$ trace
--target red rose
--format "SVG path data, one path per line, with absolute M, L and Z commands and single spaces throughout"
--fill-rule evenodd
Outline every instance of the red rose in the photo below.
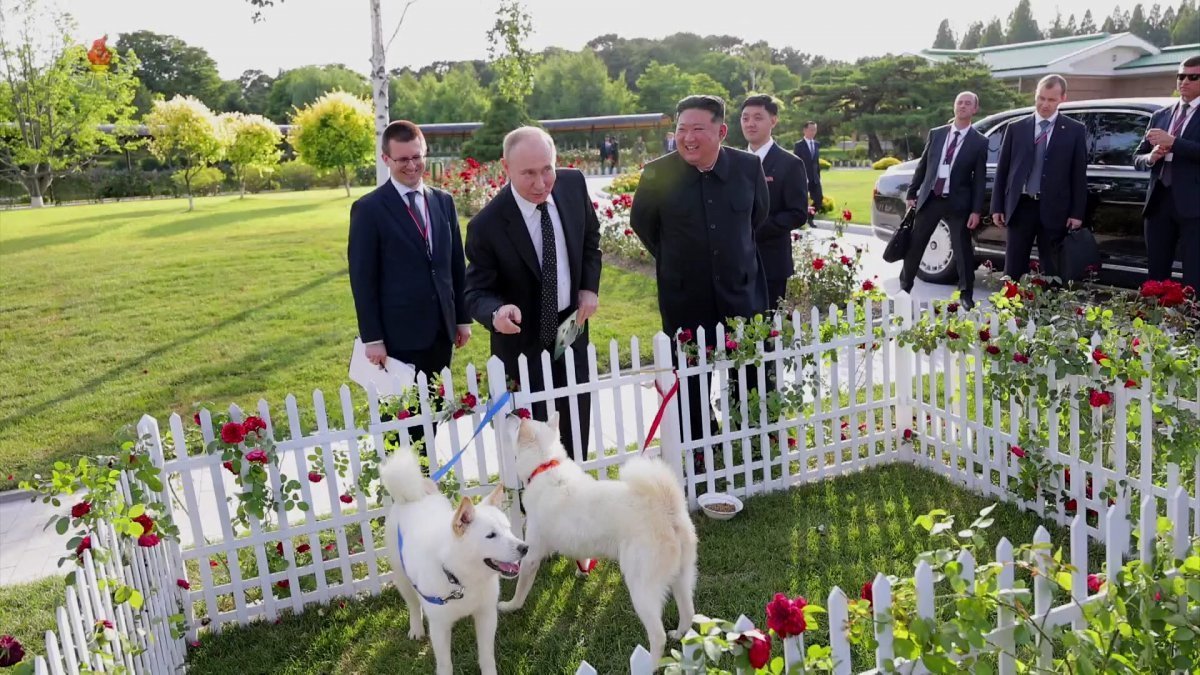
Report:
M 243 430 L 246 435 L 248 435 L 253 432 L 263 431 L 267 428 L 265 423 L 259 416 L 249 416 L 242 424 Z
M 957 313 L 960 304 L 956 302 L 952 302 L 947 305 L 946 310 L 950 313 Z
M 906 428 L 903 433 L 903 439 L 906 441 L 910 441 L 913 436 L 913 430 L 910 428 Z
M 1182 287 L 1174 285 L 1167 289 L 1159 299 L 1159 305 L 1163 307 L 1174 307 L 1183 304 L 1186 299 Z
M 842 216 L 843 220 L 848 221 L 852 220 L 852 212 L 848 209 L 842 211 Z
M 1082 316 L 1084 313 L 1084 308 L 1081 306 L 1075 308 L 1075 314 L 1078 316 Z
M 210 560 L 209 562 L 210 568 L 216 568 L 220 565 L 219 564 L 217 560 Z
M 624 236 L 629 237 L 627 236 L 632 236 L 634 233 L 632 229 L 628 228 L 627 228 L 623 230 L 623 232 Z
M 343 494 L 338 498 L 342 503 L 349 504 L 353 502 L 353 497 L 348 494 Z
M 981 342 L 986 342 L 990 341 L 991 337 L 990 330 L 986 328 L 979 331 L 979 338 Z
M 399 411 L 395 416 L 397 420 L 402 420 L 410 418 L 414 414 L 409 410 L 405 409 Z
M 1102 365 L 1104 361 L 1110 358 L 1099 348 L 1095 348 L 1092 354 L 1092 357 L 1095 362 Z
M 812 268 L 818 271 L 824 268 L 825 264 L 824 259 L 820 258 L 815 258 L 812 263 Z
M 1005 282 L 1004 297 L 1009 299 L 1014 298 L 1020 295 L 1020 291 L 1018 285 L 1010 281 L 1011 282 Z
M 190 584 L 187 580 L 183 579 L 177 579 L 176 583 L 179 588 L 186 590 L 190 590 Z
M 873 608 L 873 582 L 870 581 L 863 584 L 860 593 L 860 598 L 868 601 Z
M 17 639 L 10 635 L 4 635 L 0 637 L 0 668 L 4 668 L 13 666 L 23 660 L 25 653 L 22 645 Z
M 952 330 L 948 329 L 945 334 L 951 339 L 959 339 L 960 335 L 956 332 Z
M 1024 364 L 1028 364 L 1030 359 L 1027 355 L 1020 353 L 1014 353 L 1013 358 L 1014 362 Z
M 152 533 L 144 533 L 138 539 L 138 544 L 139 546 L 148 548 L 156 546 L 160 541 L 159 536 Z
M 739 346 L 738 342 L 732 339 L 727 339 L 725 344 L 725 348 L 730 351 L 737 350 Z
M 1131 344 L 1132 351 L 1138 354 L 1140 345 L 1141 345 L 1140 338 L 1134 338 Z
M 318 483 L 323 479 L 323 475 L 315 471 L 308 472 L 308 480 L 313 483 Z
M 1138 382 L 1132 379 L 1127 379 L 1124 386 L 1127 388 L 1136 388 L 1139 386 Z
M 462 408 L 456 410 L 452 413 L 451 417 L 456 420 L 462 417 L 467 414 L 466 409 L 460 409 Z
M 281 589 L 287 589 L 291 586 L 289 580 L 284 579 L 276 582 L 275 586 Z
M 1026 458 L 1026 453 L 1019 445 L 1013 445 L 1009 447 L 1011 453 L 1019 458 Z
M 91 539 L 90 535 L 85 535 L 75 549 L 76 556 L 81 556 L 85 550 L 90 550 L 92 547 Z
M 195 412 L 193 416 L 193 420 L 196 425 L 199 426 L 201 425 L 201 419 L 199 413 L 200 412 Z
M 74 518 L 81 518 L 89 513 L 91 509 L 90 503 L 86 501 L 82 501 L 72 506 L 71 511 L 71 516 Z
M 231 473 L 235 473 L 232 461 L 224 461 L 222 464 L 223 467 Z
M 262 449 L 255 449 L 245 455 L 246 461 L 250 462 L 263 464 L 269 461 L 267 454 Z
M 526 408 L 520 408 L 515 411 L 515 413 L 519 419 L 531 419 L 531 412 Z
M 439 384 L 437 392 L 437 396 L 440 398 L 445 398 L 445 384 Z
M 474 408 L 477 404 L 477 398 L 473 393 L 468 393 L 462 397 L 462 404 L 467 407 Z
M 847 256 L 842 255 L 840 259 L 841 263 L 846 266 L 849 266 L 854 262 Z
M 865 280 L 862 285 L 862 290 L 867 292 L 874 290 L 875 286 L 871 280 Z
M 606 208 L 605 213 L 606 217 L 610 219 L 614 217 L 614 212 L 612 208 Z
M 774 338 L 779 336 L 780 335 L 780 331 L 773 329 L 769 332 L 769 337 Z
M 987 353 L 992 355 L 996 355 L 1000 354 L 1000 348 L 995 345 L 988 345 L 986 349 Z
M 1140 289 L 1140 295 L 1143 297 L 1159 297 L 1164 291 L 1163 284 L 1159 281 L 1150 280 L 1145 282 Z
M 1105 581 L 1095 574 L 1089 574 L 1087 577 L 1087 584 L 1088 592 L 1094 594 L 1099 592 Z
M 1097 408 L 1112 404 L 1113 400 L 1113 395 L 1109 392 L 1092 389 L 1089 392 L 1089 403 L 1093 408 Z
M 787 446 L 790 448 L 796 448 L 798 444 L 797 438 L 792 437 L 787 438 Z
M 284 554 L 284 547 L 282 542 L 277 542 L 275 549 L 278 556 L 282 557 Z
M 245 432 L 241 424 L 234 422 L 228 422 L 222 426 L 220 434 L 222 441 L 228 444 L 237 444 L 242 442 L 245 438 Z
M 141 525 L 143 529 L 143 534 L 153 532 L 156 523 L 145 513 L 144 512 L 136 518 L 131 519 Z
M 311 546 L 307 543 L 299 545 L 295 550 L 296 554 L 301 554 L 309 552 L 311 550 Z
M 678 340 L 682 343 L 690 343 L 693 339 L 693 332 L 689 329 L 683 329 L 679 331 Z
M 1040 272 L 1040 265 L 1039 261 L 1030 261 L 1029 266 L 1032 272 Z
M 803 611 L 806 601 L 800 596 L 795 603 L 782 593 L 777 593 L 772 601 L 766 605 L 766 611 L 768 627 L 772 630 L 781 638 L 785 638 L 802 634 L 806 629 L 806 619 Z
M 771 640 L 770 636 L 757 629 L 753 629 L 742 634 L 742 637 L 738 639 L 742 645 L 747 647 L 750 665 L 754 668 L 762 668 L 767 664 L 770 659 L 771 649 Z

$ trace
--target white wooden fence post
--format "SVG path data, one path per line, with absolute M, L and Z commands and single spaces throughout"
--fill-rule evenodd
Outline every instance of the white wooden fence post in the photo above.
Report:
M 686 485 L 683 461 L 682 440 L 679 417 L 679 402 L 678 393 L 666 407 L 658 431 L 660 442 L 660 455 L 675 474 L 681 485 Z M 654 367 L 656 371 L 655 380 L 659 393 L 659 404 L 676 383 L 676 377 L 672 355 L 673 340 L 660 331 L 653 338 Z
M 852 661 L 851 650 L 847 635 L 848 611 L 848 600 L 841 588 L 835 587 L 828 596 L 827 603 L 831 655 L 834 673 L 838 675 L 850 675 L 852 667 Z
M 876 651 L 876 668 L 882 671 L 888 668 L 886 664 L 894 659 L 893 628 L 890 612 L 892 603 L 890 581 L 881 572 L 877 574 L 872 584 L 873 614 L 877 644 Z
M 891 345 L 894 349 L 895 397 L 895 434 L 901 440 L 905 429 L 913 428 L 913 389 L 914 353 L 911 348 L 901 346 L 895 337 L 890 337 Z M 914 302 L 908 293 L 902 292 L 894 299 L 894 309 L 901 318 L 902 328 L 906 330 L 913 326 Z M 902 449 L 899 456 L 903 461 L 915 462 L 914 444 L 901 444 Z
M 642 646 L 638 645 L 634 651 L 630 659 L 630 675 L 652 675 L 658 665 L 652 662 L 650 653 Z

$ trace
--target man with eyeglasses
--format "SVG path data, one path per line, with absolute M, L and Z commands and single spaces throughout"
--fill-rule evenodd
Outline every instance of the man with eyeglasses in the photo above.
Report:
M 1197 109 L 1200 105 L 1200 56 L 1192 56 L 1181 62 L 1177 76 L 1178 103 L 1161 109 L 1152 116 L 1149 129 L 1136 152 L 1135 166 L 1151 170 L 1150 183 L 1143 210 L 1145 238 L 1148 258 L 1148 279 L 1160 281 L 1171 279 L 1173 260 L 1178 256 L 1183 266 L 1183 283 L 1200 291 L 1200 196 L 1200 130 Z
M 412 122 L 402 120 L 389 123 L 382 136 L 382 157 L 389 169 L 389 180 L 355 202 L 351 207 L 348 252 L 349 274 L 359 330 L 369 360 L 382 367 L 389 356 L 410 365 L 431 378 L 450 365 L 453 347 L 463 348 L 471 338 L 470 318 L 465 300 L 465 259 L 461 234 L 453 199 L 446 192 L 423 184 L 426 146 L 422 131 Z M 409 435 L 415 441 L 423 436 L 418 426 Z

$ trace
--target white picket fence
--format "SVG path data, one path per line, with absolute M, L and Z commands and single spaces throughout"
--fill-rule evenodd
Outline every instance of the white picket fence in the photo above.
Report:
M 687 360 L 682 349 L 662 333 L 654 338 L 652 361 L 643 364 L 638 338 L 630 340 L 626 368 L 617 341 L 608 344 L 608 374 L 600 377 L 597 345 L 587 348 L 589 382 L 576 383 L 569 349 L 566 382 L 550 382 L 549 355 L 542 355 L 547 381 L 543 392 L 515 391 L 513 409 L 569 395 L 591 396 L 590 442 L 583 468 L 604 479 L 611 468 L 638 454 L 662 397 L 679 380 L 679 405 L 667 405 L 653 451 L 675 468 L 693 509 L 700 495 L 719 490 L 746 497 L 883 464 L 904 461 L 926 467 L 987 495 L 1020 502 L 1011 491 L 1016 459 L 1009 452 L 1020 416 L 1041 423 L 1036 410 L 1016 410 L 982 398 L 986 361 L 981 350 L 971 359 L 949 353 L 915 354 L 897 344 L 896 337 L 918 312 L 905 297 L 875 306 L 868 301 L 861 309 L 869 321 L 848 325 L 848 335 L 822 342 L 823 314 L 794 315 L 790 322 L 801 347 L 784 346 L 781 336 L 758 348 L 763 364 L 754 372 L 711 357 L 700 333 L 698 363 L 675 369 Z M 193 641 L 202 626 L 213 632 L 230 623 L 243 625 L 352 595 L 381 593 L 386 580 L 386 553 L 379 523 L 387 508 L 359 491 L 349 505 L 338 499 L 360 480 L 364 460 L 376 457 L 385 433 L 422 426 L 430 438 L 436 413 L 423 396 L 419 412 L 406 420 L 381 421 L 379 407 L 371 401 L 365 420 L 356 417 L 356 402 L 375 400 L 344 385 L 330 402 L 318 389 L 308 404 L 288 395 L 282 416 L 260 400 L 256 410 L 276 444 L 280 465 L 267 467 L 276 494 L 286 476 L 300 481 L 301 499 L 313 507 L 305 511 L 279 506 L 268 523 L 253 521 L 245 532 L 235 528 L 236 487 L 218 456 L 188 445 L 184 419 L 171 415 L 165 440 L 156 420 L 146 415 L 138 425 L 164 475 L 163 502 L 191 545 L 163 542 L 165 568 L 132 580 L 146 596 L 178 597 Z M 1148 404 L 1140 407 L 1141 448 L 1125 448 L 1131 402 L 1146 402 L 1150 389 L 1144 382 L 1141 388 L 1116 391 L 1116 403 L 1106 411 L 1072 411 L 1073 443 L 1057 447 L 1057 414 L 1047 416 L 1053 430 L 1050 457 L 1069 466 L 1079 514 L 1096 511 L 1098 523 L 1049 512 L 1042 501 L 1023 504 L 1100 542 L 1110 537 L 1106 523 L 1124 518 L 1126 504 L 1146 503 L 1156 513 L 1167 500 L 1185 529 L 1200 509 L 1200 462 L 1187 473 L 1157 464 L 1150 432 L 1154 423 Z M 518 489 L 509 440 L 492 424 L 463 456 L 456 471 L 466 495 L 484 495 L 497 485 Z M 812 408 L 766 424 L 750 424 L 751 402 L 745 383 L 764 391 L 768 371 L 780 385 L 801 387 Z M 482 417 L 482 405 L 475 414 L 439 427 L 439 449 L 429 454 L 434 468 L 463 446 Z M 1079 428 L 1115 425 L 1117 440 L 1111 453 L 1078 447 Z M 696 395 L 715 403 L 701 408 L 707 422 L 721 422 L 720 431 L 691 438 L 688 400 Z M 467 392 L 481 396 L 482 381 L 470 365 L 461 384 L 443 374 L 447 400 L 456 400 Z M 503 365 L 494 358 L 487 365 L 487 396 L 496 401 L 507 380 Z M 170 651 L 169 664 L 183 663 L 184 640 L 159 639 L 147 654 Z M 74 672 L 47 635 L 48 672 Z M 1102 484 L 1122 480 L 1127 483 L 1112 506 L 1098 494 Z M 326 478 L 315 484 L 306 480 L 313 452 L 322 457 Z M 210 415 L 204 411 L 200 429 L 203 445 L 215 438 Z M 61 644 L 79 647 L 73 633 L 60 625 Z M 571 405 L 572 436 L 581 439 L 577 406 Z M 157 664 L 135 663 L 137 672 L 167 672 Z M 1078 383 L 1046 374 L 1067 393 Z M 298 562 L 297 541 L 309 545 L 309 558 Z M 342 456 L 346 461 L 344 477 L 332 470 Z M 191 579 L 191 590 L 176 588 L 177 578 Z M 1097 486 L 1091 497 L 1083 487 L 1090 476 Z M 759 401 L 758 420 L 767 419 L 765 402 Z M 271 551 L 282 543 L 284 566 Z M 526 363 L 521 362 L 520 382 L 528 382 Z M 521 524 L 519 509 L 512 507 L 514 526 Z M 719 329 L 713 343 L 724 344 L 726 335 Z M 233 406 L 229 414 L 238 421 L 244 412 Z M 945 378 L 942 396 L 932 381 Z M 703 467 L 691 460 L 702 452 Z

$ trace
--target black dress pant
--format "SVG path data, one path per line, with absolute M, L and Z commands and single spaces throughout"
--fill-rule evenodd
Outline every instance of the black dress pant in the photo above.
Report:
M 417 373 L 424 372 L 431 382 L 435 376 L 440 375 L 445 368 L 449 366 L 453 352 L 453 341 L 445 335 L 444 329 L 440 329 L 431 347 L 421 350 L 399 350 L 394 352 L 389 349 L 388 356 L 413 366 Z M 409 432 L 410 442 L 414 444 L 424 439 L 424 426 L 410 427 Z M 428 456 L 424 442 L 419 450 L 420 456 Z M 432 426 L 436 434 L 436 421 Z
M 1200 218 L 1185 218 L 1180 214 L 1171 188 L 1159 184 L 1155 186 L 1153 202 L 1148 205 L 1145 223 L 1145 239 L 1147 248 L 1149 280 L 1162 281 L 1171 279 L 1174 259 L 1181 260 L 1183 267 L 1183 282 L 1200 292 Z
M 906 291 L 911 291 L 922 259 L 930 240 L 941 220 L 947 223 L 951 236 L 951 245 L 955 255 L 959 281 L 960 297 L 965 300 L 973 299 L 974 277 L 976 268 L 972 232 L 965 227 L 970 213 L 952 211 L 949 199 L 930 195 L 920 209 L 914 220 L 911 244 L 904 259 L 900 277 L 901 287 Z
M 1018 280 L 1029 272 L 1032 246 L 1037 243 L 1042 274 L 1049 277 L 1060 277 L 1060 265 L 1062 244 L 1067 234 L 1066 223 L 1049 225 L 1041 221 L 1040 201 L 1023 195 L 1020 199 L 1007 225 L 1007 233 L 1005 263 L 1005 273 L 1014 280 Z

